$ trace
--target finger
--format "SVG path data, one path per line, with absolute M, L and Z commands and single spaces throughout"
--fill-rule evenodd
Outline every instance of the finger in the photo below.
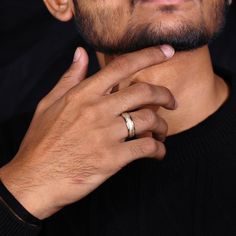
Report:
M 77 49 L 74 56 L 73 63 L 54 88 L 43 100 L 44 105 L 44 109 L 46 109 L 52 105 L 53 104 L 72 88 L 77 85 L 86 77 L 88 65 L 89 60 L 86 51 L 82 48 L 77 48 Z
M 117 160 L 119 166 L 122 167 L 135 160 L 143 158 L 155 158 L 159 160 L 163 159 L 166 153 L 166 151 L 165 147 L 163 143 L 155 140 L 155 139 L 148 137 L 137 139 L 126 142 L 125 142 L 117 146 L 113 147 L 112 151 L 113 153 L 114 159 Z
M 97 90 L 98 93 L 105 94 L 112 88 L 118 84 L 121 80 L 129 77 L 135 73 L 146 68 L 154 65 L 159 64 L 171 58 L 174 54 L 174 49 L 170 46 L 165 45 L 158 47 L 153 47 L 134 52 L 122 55 L 115 59 L 104 68 L 95 75 L 91 77 L 92 87 Z
M 152 132 L 148 132 L 150 131 L 143 133 L 139 135 L 137 135 L 137 138 L 142 138 L 149 137 L 153 137 L 153 136 Z M 158 139 L 157 138 L 157 140 L 158 140 Z
M 173 95 L 170 90 L 164 87 L 160 86 L 156 86 L 145 83 L 136 83 L 136 84 L 112 94 L 108 97 L 104 97 L 104 103 L 106 102 L 107 109 L 113 109 L 106 114 L 112 114 L 118 117 L 122 113 L 127 111 L 131 111 L 137 109 L 146 105 L 150 105 L 161 106 L 167 109 L 176 109 L 177 104 Z
M 129 113 L 135 125 L 135 134 L 137 135 L 141 135 L 150 131 L 154 134 L 154 137 L 158 140 L 163 142 L 165 139 L 167 134 L 168 128 L 166 121 L 156 114 L 157 113 L 150 109 L 144 109 Z M 126 139 L 128 136 L 128 130 L 125 122 L 123 117 L 119 116 L 114 123 L 114 126 L 112 130 L 116 130 L 116 134 L 118 139 L 122 141 Z

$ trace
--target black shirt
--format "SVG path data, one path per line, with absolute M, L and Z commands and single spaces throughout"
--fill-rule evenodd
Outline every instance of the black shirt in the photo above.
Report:
M 23 209 L 19 205 L 10 194 L 5 193 L 6 200 L 27 223 L 20 221 L 4 204 L 0 204 L 0 235 L 37 235 L 42 224 L 41 235 L 115 235 L 235 235 L 235 183 L 235 130 L 234 125 L 235 119 L 234 104 L 236 100 L 236 86 L 232 78 L 225 77 L 228 81 L 232 81 L 232 93 L 227 102 L 212 116 L 197 126 L 185 132 L 168 138 L 166 142 L 168 153 L 165 161 L 159 162 L 152 160 L 142 160 L 132 163 L 83 200 L 68 207 L 43 222 L 38 222 Z M 40 0 L 31 1 L 4 0 L 1 6 L 0 23 L 1 42 L 0 49 L 0 105 L 1 109 L 0 120 L 0 165 L 7 163 L 14 155 L 27 129 L 36 106 L 40 99 L 47 94 L 70 64 L 76 47 L 82 43 L 74 27 L 73 22 L 65 23 L 58 22 L 48 14 Z M 235 34 L 233 30 L 235 15 L 231 14 L 231 25 L 221 37 L 223 44 L 220 40 L 213 44 L 215 52 L 214 61 L 233 68 L 234 62 L 234 50 L 229 50 L 228 45 L 233 45 Z M 98 68 L 93 51 L 85 45 L 94 63 L 90 68 L 91 74 Z
M 130 164 L 88 196 L 80 201 L 67 207 L 48 219 L 43 221 L 40 235 L 45 236 L 49 235 L 88 236 L 147 236 L 168 236 L 179 235 L 184 236 L 194 235 L 198 236 L 207 235 L 231 236 L 236 235 L 236 144 L 236 112 L 235 108 L 236 100 L 236 78 L 224 76 L 230 87 L 230 97 L 215 113 L 199 124 L 187 131 L 168 137 L 166 141 L 167 155 L 164 161 L 158 161 L 151 159 L 143 159 Z M 23 231 L 15 236 L 25 235 L 28 229 L 23 227 Z M 38 235 L 33 233 L 31 235 Z
M 59 235 L 62 231 L 64 235 L 95 236 L 153 236 L 194 235 L 198 236 L 207 235 L 232 236 L 236 234 L 236 145 L 236 79 L 223 76 L 229 84 L 231 89 L 230 97 L 218 111 L 196 126 L 179 134 L 171 136 L 166 140 L 167 155 L 164 161 L 160 162 L 152 159 L 139 160 L 129 165 L 113 177 L 82 201 L 66 208 L 50 219 L 44 222 L 44 227 L 41 235 Z

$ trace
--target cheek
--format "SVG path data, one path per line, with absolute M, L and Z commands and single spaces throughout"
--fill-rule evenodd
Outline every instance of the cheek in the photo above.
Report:
M 84 20 L 89 19 L 90 23 L 90 29 L 85 29 L 91 32 L 95 39 L 103 40 L 104 41 L 114 43 L 124 36 L 123 35 L 126 31 L 128 23 L 130 19 L 132 10 L 130 2 L 126 0 L 118 0 L 120 1 L 114 0 L 115 1 L 109 0 L 103 0 L 102 2 L 97 0 L 94 1 L 90 0 L 91 4 L 87 2 L 85 3 L 83 2 L 79 4 L 80 11 L 82 16 Z
M 225 1 L 223 0 L 214 0 L 207 2 L 204 3 L 206 3 L 203 8 L 204 22 L 210 34 L 212 34 L 216 31 L 217 31 L 221 24 L 223 20 L 224 16 Z

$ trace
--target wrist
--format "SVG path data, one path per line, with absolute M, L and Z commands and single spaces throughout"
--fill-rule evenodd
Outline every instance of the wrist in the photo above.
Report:
M 39 219 L 35 217 L 26 210 L 15 198 L 8 190 L 2 182 L 0 179 L 0 204 L 5 206 L 5 208 L 7 208 L 10 214 L 20 221 L 36 227 L 40 227 L 41 223 Z
M 25 210 L 34 217 L 40 220 L 42 220 L 49 217 L 60 210 L 53 206 L 53 202 L 50 198 L 50 189 L 47 189 L 47 186 L 43 186 L 35 181 L 35 179 L 25 175 L 20 170 L 20 174 L 14 167 L 12 172 L 12 168 L 9 164 L 4 167 L 0 169 L 0 180 L 6 189 Z

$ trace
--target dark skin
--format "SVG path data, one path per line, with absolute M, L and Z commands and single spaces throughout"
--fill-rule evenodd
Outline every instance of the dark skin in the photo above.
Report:
M 151 157 L 161 160 L 165 155 L 165 147 L 163 141 L 166 136 L 180 132 L 194 126 L 216 111 L 228 97 L 228 89 L 224 81 L 214 74 L 207 46 L 202 47 L 190 52 L 178 52 L 172 59 L 173 51 L 170 47 L 165 46 L 161 51 L 155 47 L 109 59 L 110 63 L 89 80 L 83 81 L 88 61 L 86 53 L 81 49 L 80 61 L 75 62 L 56 87 L 39 105 L 29 130 L 15 158 L 7 165 L 0 170 L 0 176 L 5 185 L 22 204 L 28 210 L 38 218 L 43 219 L 50 216 L 65 206 L 81 199 L 130 162 L 143 157 Z M 143 22 L 150 21 L 150 14 L 153 23 L 163 18 L 165 32 L 171 31 L 173 24 L 180 22 L 190 22 L 195 26 L 204 19 L 208 32 L 213 32 L 218 28 L 217 21 L 212 21 L 213 13 L 216 18 L 215 9 L 223 6 L 224 0 L 201 1 L 195 0 L 177 6 L 175 11 L 160 11 L 162 18 L 158 18 L 158 14 L 152 12 L 153 4 L 159 9 L 156 3 L 147 3 L 143 5 L 137 1 L 135 15 L 130 15 L 130 0 L 105 0 L 102 5 L 97 1 L 80 0 L 81 8 L 86 9 L 90 3 L 90 10 L 96 13 L 96 7 L 112 10 L 123 4 L 124 15 L 121 23 L 114 28 L 115 32 L 107 31 L 107 37 L 99 34 L 101 27 L 94 22 L 97 32 L 97 37 L 103 37 L 107 44 L 123 36 L 130 18 L 134 24 L 139 24 L 142 17 Z M 65 21 L 72 18 L 75 10 L 72 0 L 45 0 L 48 9 L 55 17 Z M 136 126 L 136 131 L 139 136 L 136 140 L 125 142 L 127 131 L 124 121 L 119 115 L 123 112 L 136 110 L 131 114 Z M 115 93 L 109 94 L 113 87 L 119 85 L 120 90 Z M 163 51 L 169 52 L 169 56 L 164 56 Z M 176 21 L 184 16 L 184 21 Z M 178 109 L 176 109 L 176 99 L 178 104 Z
M 124 88 L 135 82 L 146 82 L 154 85 L 167 87 L 174 95 L 179 105 L 178 109 L 174 112 L 170 112 L 158 107 L 153 106 L 152 109 L 168 123 L 168 135 L 175 134 L 195 126 L 217 110 L 227 98 L 229 92 L 226 83 L 214 73 L 206 41 L 216 34 L 224 21 L 224 11 L 229 1 L 221 0 L 204 1 L 198 0 L 179 0 L 179 2 L 166 0 L 154 0 L 150 1 L 144 0 L 104 0 L 102 5 L 99 0 L 72 0 L 77 7 L 73 8 L 73 4 L 65 6 L 64 12 L 61 15 L 53 14 L 61 20 L 66 14 L 69 18 L 75 12 L 76 18 L 83 35 L 94 47 L 102 50 L 104 45 L 114 51 L 119 52 L 120 47 L 126 48 L 128 51 L 133 49 L 133 43 L 138 50 L 143 46 L 148 46 L 150 42 L 147 35 L 156 40 L 151 41 L 155 45 L 160 39 L 166 43 L 171 42 L 178 51 L 181 47 L 187 50 L 176 53 L 173 59 L 166 63 L 146 69 L 128 78 L 120 84 L 119 88 Z M 102 66 L 113 59 L 116 55 L 99 54 L 100 61 L 103 61 Z M 145 27 L 146 28 L 145 35 L 139 35 Z M 53 13 L 53 9 L 48 5 L 49 10 Z M 188 40 L 196 42 L 191 44 Z M 50 3 L 53 1 L 48 0 L 46 3 Z M 142 37 L 138 42 L 138 36 Z
M 16 198 L 27 210 L 40 219 L 47 218 L 68 204 L 78 201 L 92 191 L 130 162 L 143 157 L 151 157 L 161 160 L 165 154 L 165 148 L 162 142 L 167 132 L 167 125 L 153 110 L 141 108 L 148 104 L 158 105 L 172 110 L 176 108 L 175 99 L 169 90 L 163 87 L 149 85 L 145 83 L 138 83 L 117 93 L 110 94 L 111 89 L 124 79 L 147 67 L 161 63 L 173 56 L 174 52 L 172 48 L 166 47 L 161 48 L 155 47 L 122 56 L 118 58 L 88 80 L 82 81 L 85 77 L 89 57 L 83 49 L 79 48 L 80 59 L 72 64 L 71 68 L 65 74 L 53 91 L 40 102 L 30 127 L 15 158 L 8 164 L 0 169 L 0 177 L 3 182 Z M 132 141 L 124 142 L 128 134 L 123 118 L 119 114 L 128 110 L 137 110 L 133 114 L 133 118 L 136 125 L 136 133 L 140 134 L 151 131 L 159 136 L 160 140 L 152 138 L 140 138 Z M 163 51 L 167 52 L 168 56 L 164 55 Z

